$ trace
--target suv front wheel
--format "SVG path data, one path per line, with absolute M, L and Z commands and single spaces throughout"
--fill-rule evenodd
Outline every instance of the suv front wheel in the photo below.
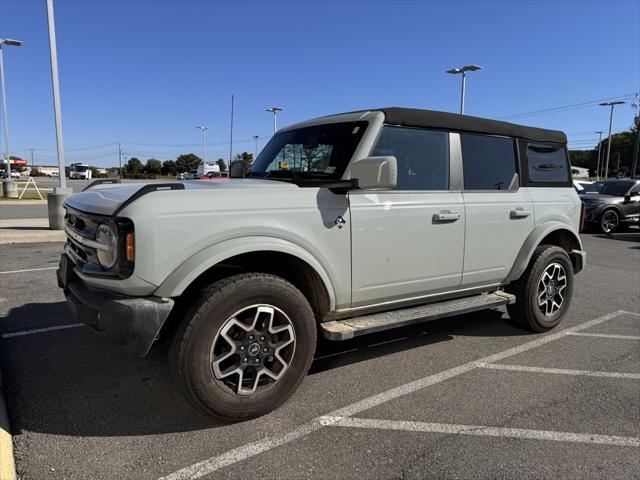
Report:
M 170 354 L 170 366 L 174 378 L 192 404 L 207 415 L 230 421 L 248 419 L 270 412 L 286 401 L 300 385 L 310 366 L 316 346 L 316 326 L 313 312 L 307 300 L 298 289 L 282 278 L 267 274 L 250 273 L 236 275 L 212 284 L 203 290 L 200 300 L 195 304 L 174 337 Z
M 551 329 L 560 323 L 568 308 L 571 300 L 574 280 L 572 263 L 567 253 L 563 248 L 552 245 L 540 245 L 535 251 L 528 267 L 522 276 L 505 289 L 516 296 L 516 303 L 507 307 L 512 322 L 521 327 L 536 332 L 543 332 Z

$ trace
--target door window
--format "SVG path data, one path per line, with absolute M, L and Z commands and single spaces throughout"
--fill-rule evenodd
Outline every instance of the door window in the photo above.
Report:
M 463 166 L 464 186 L 465 190 L 508 190 L 516 173 L 516 165 L 515 144 L 513 139 L 472 134 L 460 134 L 463 160 Z
M 395 156 L 397 160 L 397 183 L 396 190 L 448 190 L 449 180 L 449 142 L 448 133 L 444 132 L 412 128 L 385 126 L 382 131 L 371 156 Z

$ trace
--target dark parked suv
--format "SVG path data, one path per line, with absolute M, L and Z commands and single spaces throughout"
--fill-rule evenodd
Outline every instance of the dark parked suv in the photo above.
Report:
M 640 180 L 632 179 L 613 179 L 598 181 L 586 186 L 580 195 L 585 209 L 586 221 L 589 225 L 597 225 L 603 233 L 611 233 L 624 224 L 638 224 L 640 217 Z

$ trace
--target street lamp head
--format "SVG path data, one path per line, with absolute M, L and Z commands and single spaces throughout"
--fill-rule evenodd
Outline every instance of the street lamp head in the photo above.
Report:
M 23 42 L 19 40 L 11 39 L 0 39 L 0 44 L 2 44 L 10 46 L 21 46 Z
M 209 129 L 209 127 L 205 126 L 197 126 L 195 127 L 204 131 Z
M 258 135 L 253 135 L 253 137 L 256 141 L 259 137 Z
M 483 67 L 473 64 L 474 65 L 470 65 L 462 67 L 462 70 L 465 71 L 474 71 L 481 70 Z
M 462 70 L 457 68 L 453 68 L 451 69 L 446 71 L 446 73 L 455 74 L 462 73 Z
M 274 113 L 284 110 L 282 108 L 273 106 L 275 107 L 273 107 L 267 108 L 266 111 Z
M 615 101 L 613 102 L 605 102 L 598 104 L 601 106 L 611 106 L 623 104 L 627 103 L 624 101 Z

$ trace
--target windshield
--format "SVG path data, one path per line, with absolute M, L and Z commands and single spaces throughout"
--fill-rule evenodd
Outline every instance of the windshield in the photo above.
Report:
M 74 169 L 74 171 L 79 172 L 85 172 L 87 171 L 89 167 L 87 166 L 75 166 Z
M 607 195 L 616 196 L 624 196 L 634 184 L 633 182 L 625 182 L 615 181 L 611 182 L 603 181 L 598 181 L 584 187 L 582 193 Z
M 368 123 L 364 121 L 349 122 L 317 125 L 285 131 L 275 135 L 263 150 L 251 167 L 248 176 L 254 176 L 270 178 L 302 180 L 308 179 L 319 180 L 336 180 L 341 178 L 363 135 Z

